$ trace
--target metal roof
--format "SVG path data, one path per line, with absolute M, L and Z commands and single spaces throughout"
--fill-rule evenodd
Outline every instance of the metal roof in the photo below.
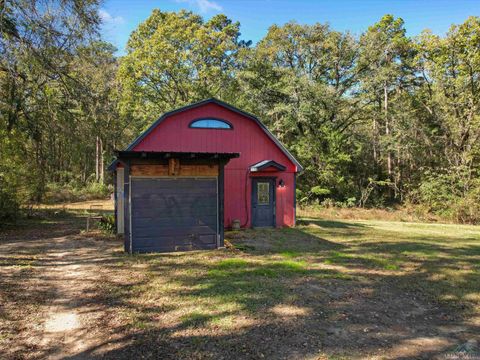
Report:
M 269 167 L 273 167 L 281 171 L 285 171 L 287 167 L 283 165 L 276 162 L 272 160 L 264 160 L 255 164 L 250 167 L 250 171 L 255 172 L 261 171 Z
M 118 159 L 130 159 L 134 158 L 153 159 L 167 159 L 171 158 L 184 159 L 228 159 L 237 158 L 241 155 L 238 153 L 231 153 L 209 152 L 198 152 L 158 151 L 115 151 Z

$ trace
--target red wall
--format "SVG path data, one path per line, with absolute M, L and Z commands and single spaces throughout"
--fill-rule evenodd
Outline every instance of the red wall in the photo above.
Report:
M 232 220 L 239 219 L 242 225 L 249 227 L 251 219 L 251 176 L 277 176 L 277 182 L 282 178 L 285 183 L 285 188 L 276 187 L 276 220 L 277 226 L 294 226 L 294 175 L 296 167 L 269 137 L 265 133 L 255 121 L 214 103 L 207 104 L 169 116 L 147 135 L 133 150 L 138 151 L 158 151 L 240 153 L 240 157 L 230 161 L 225 168 L 225 226 L 230 228 Z M 190 122 L 195 119 L 210 117 L 224 119 L 233 124 L 233 130 L 203 129 L 195 129 L 189 128 Z M 247 174 L 247 170 L 254 164 L 263 160 L 273 160 L 287 167 L 286 171 L 278 172 L 267 172 Z

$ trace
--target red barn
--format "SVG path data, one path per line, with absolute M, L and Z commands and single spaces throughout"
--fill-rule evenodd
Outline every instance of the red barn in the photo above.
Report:
M 295 225 L 295 198 L 296 174 L 303 168 L 287 150 L 256 117 L 216 99 L 208 99 L 164 114 L 123 151 L 117 151 L 117 158 L 109 168 L 115 172 L 115 211 L 117 223 L 117 232 L 125 235 L 125 250 L 131 252 L 143 252 L 222 248 L 224 229 L 239 223 L 241 227 L 279 227 Z

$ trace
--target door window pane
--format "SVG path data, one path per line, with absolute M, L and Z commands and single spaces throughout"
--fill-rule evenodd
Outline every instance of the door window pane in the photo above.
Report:
M 257 203 L 260 205 L 265 205 L 269 204 L 269 185 L 271 185 L 267 182 L 258 182 L 257 185 Z

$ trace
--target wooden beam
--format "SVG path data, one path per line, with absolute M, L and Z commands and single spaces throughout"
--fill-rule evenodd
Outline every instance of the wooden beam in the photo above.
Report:
M 124 251 L 131 253 L 132 251 L 131 242 L 130 221 L 130 192 L 131 188 L 130 179 L 130 162 L 128 159 L 124 167 L 124 226 Z
M 219 172 L 219 168 L 217 164 L 214 164 L 210 165 L 181 165 L 180 167 L 180 171 L 179 175 L 182 176 L 218 176 Z
M 169 175 L 168 170 L 168 166 L 166 165 L 142 164 L 138 164 L 134 165 L 131 165 L 131 175 L 134 176 L 167 176 Z
M 191 164 L 180 164 L 177 158 L 177 164 L 162 165 L 156 164 L 139 164 L 131 165 L 131 175 L 134 176 L 219 176 L 219 166 L 216 164 L 205 165 Z
M 217 247 L 224 247 L 224 169 L 226 162 L 224 161 L 219 161 L 219 165 L 217 165 L 218 177 L 218 217 L 218 227 L 219 235 L 218 233 L 219 238 L 217 242 Z
M 169 159 L 168 168 L 168 175 L 171 176 L 175 176 L 179 175 L 180 169 L 180 163 L 179 159 L 171 158 Z

